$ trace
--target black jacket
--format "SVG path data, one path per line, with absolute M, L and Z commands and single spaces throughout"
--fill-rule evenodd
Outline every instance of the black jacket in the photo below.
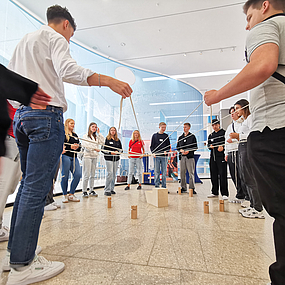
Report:
M 160 154 L 156 156 L 166 156 L 162 153 L 164 153 L 164 151 L 169 152 L 171 148 L 170 143 L 170 141 L 168 135 L 165 133 L 162 134 L 156 133 L 154 134 L 153 134 L 150 147 L 151 152 L 155 154 L 158 153 L 160 153 Z
M 79 146 L 79 148 L 75 150 L 73 149 L 71 149 L 71 145 L 68 144 L 80 144 L 80 142 L 76 133 L 72 132 L 72 138 L 71 135 L 68 141 L 66 135 L 65 138 L 64 143 L 69 143 L 64 145 L 65 147 L 66 152 L 63 154 L 71 157 L 77 157 L 77 153 L 74 152 L 80 152 L 81 148 L 81 146 Z
M 4 142 L 7 134 L 7 130 L 9 129 L 11 121 L 9 117 L 7 106 L 6 99 L 9 99 L 17 101 L 25 105 L 28 105 L 32 96 L 38 89 L 38 84 L 15 73 L 7 69 L 7 68 L 0 64 L 0 156 L 4 156 L 6 151 Z
M 208 147 L 211 151 L 211 156 L 212 158 L 215 154 L 215 157 L 224 157 L 225 147 L 225 130 L 223 129 L 221 129 L 217 132 L 215 132 L 215 131 L 208 136 Z M 223 146 L 223 151 L 219 152 L 218 150 L 218 146 L 221 145 Z M 209 145 L 213 145 L 214 147 L 212 150 Z
M 117 161 L 120 159 L 120 155 L 119 154 L 115 155 L 112 155 L 111 152 L 114 152 L 119 151 L 121 154 L 122 150 L 123 152 L 121 142 L 118 138 L 118 141 L 112 140 L 114 139 L 108 140 L 106 137 L 105 141 L 105 145 L 102 148 L 102 152 L 104 153 L 104 157 L 106 161 Z M 108 147 L 109 146 L 111 147 Z
M 187 151 L 190 150 L 188 154 L 185 156 L 189 159 L 190 158 L 194 158 L 194 152 L 198 149 L 197 142 L 196 138 L 194 134 L 190 133 L 186 136 L 185 137 L 185 133 L 184 133 L 178 138 L 177 149 L 178 151 L 182 149 Z M 179 153 L 179 158 L 181 161 L 182 154 L 183 153 Z

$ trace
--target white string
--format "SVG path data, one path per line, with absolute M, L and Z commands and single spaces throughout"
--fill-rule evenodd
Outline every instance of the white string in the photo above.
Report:
M 180 125 L 173 131 L 172 132 L 169 136 L 168 134 L 167 137 L 151 152 L 154 153 L 155 153 L 156 149 L 161 145 L 175 132 L 188 118 L 202 105 L 204 101 L 202 101 L 188 116 L 184 119 L 182 123 L 180 123 Z

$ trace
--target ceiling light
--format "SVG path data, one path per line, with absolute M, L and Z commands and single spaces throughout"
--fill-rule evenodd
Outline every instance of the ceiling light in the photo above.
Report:
M 121 44 L 121 46 L 125 46 L 126 45 L 123 41 Z
M 155 77 L 143 78 L 143 81 L 154 81 L 167 80 L 172 78 L 173 79 L 193 78 L 206 77 L 214 76 L 225 75 L 237 74 L 242 70 L 240 69 L 236 69 L 234 70 L 217 71 L 211 72 L 206 72 L 187 74 L 175 75 L 168 77 L 163 76 L 157 77 Z
M 200 100 L 194 100 L 190 101 L 181 101 L 167 102 L 151 103 L 148 104 L 152 106 L 159 105 L 165 105 L 178 104 L 193 103 L 199 103 L 202 101 Z
M 186 57 L 188 55 L 185 53 L 182 55 Z

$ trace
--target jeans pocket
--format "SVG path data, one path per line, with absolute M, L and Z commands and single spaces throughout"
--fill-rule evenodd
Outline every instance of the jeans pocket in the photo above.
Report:
M 21 123 L 21 125 L 24 131 L 28 137 L 32 142 L 37 142 L 44 141 L 48 139 L 50 135 L 51 125 L 51 118 L 49 117 L 42 117 L 38 116 L 40 117 L 26 117 L 22 118 Z

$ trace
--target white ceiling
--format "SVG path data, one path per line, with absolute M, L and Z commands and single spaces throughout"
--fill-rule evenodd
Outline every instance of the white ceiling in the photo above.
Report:
M 229 0 L 150 0 L 63 0 L 56 2 L 49 0 L 19 0 L 18 2 L 36 15 L 45 22 L 45 15 L 47 7 L 56 4 L 67 7 L 75 19 L 78 27 L 74 39 L 111 58 L 136 67 L 166 75 L 174 75 L 240 69 L 245 65 L 244 56 L 244 47 L 246 35 L 245 27 L 246 23 L 242 8 L 245 1 Z M 217 76 L 182 79 L 194 86 L 203 93 L 207 90 L 220 88 L 234 77 L 234 75 Z M 214 107 L 214 114 L 220 110 L 220 104 Z M 236 99 L 227 101 L 226 107 L 230 106 Z M 205 112 L 210 111 L 205 106 Z

